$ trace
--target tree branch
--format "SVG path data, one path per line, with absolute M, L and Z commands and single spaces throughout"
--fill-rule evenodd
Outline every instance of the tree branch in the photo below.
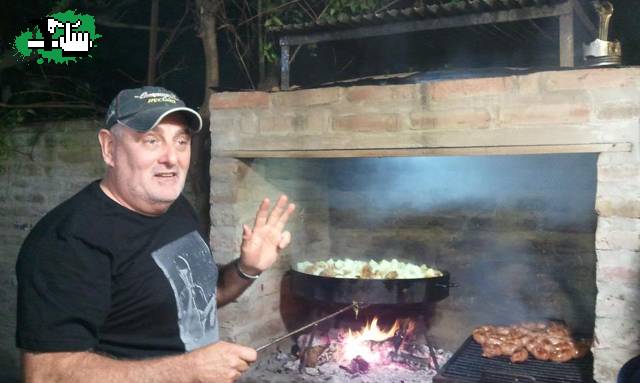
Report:
M 190 1 L 188 0 L 185 3 L 185 8 L 182 16 L 176 26 L 172 29 L 171 33 L 164 42 L 161 48 L 157 53 L 155 57 L 157 63 L 166 52 L 168 48 L 176 37 L 178 31 L 185 20 L 189 12 L 190 6 Z
M 98 112 L 103 113 L 107 110 L 105 108 L 91 103 L 81 104 L 66 103 L 48 102 L 25 104 L 8 104 L 0 101 L 0 108 L 15 109 L 41 109 L 45 108 L 64 109 L 92 109 Z
M 271 9 L 266 10 L 262 12 L 261 16 L 278 11 L 280 9 L 288 6 L 294 3 L 296 3 L 300 1 L 301 0 L 293 0 L 286 3 Z M 250 22 L 254 19 L 258 17 L 258 15 L 255 15 L 237 24 L 237 27 L 241 26 Z
M 156 79 L 159 83 L 160 81 L 171 73 L 183 70 L 187 68 L 185 64 L 185 61 L 183 56 L 180 61 L 174 66 L 169 70 L 164 72 L 157 75 Z
M 137 84 L 144 84 L 145 81 L 144 80 L 140 80 L 135 78 L 121 69 L 119 68 L 115 71 L 121 74 L 128 79 L 133 82 Z
M 54 91 L 48 90 L 27 90 L 23 91 L 20 91 L 13 94 L 12 96 L 22 95 L 29 94 L 42 94 L 55 95 L 69 98 L 80 102 L 81 103 L 85 103 L 86 101 L 81 98 L 74 95 L 61 92 Z
M 129 29 L 149 31 L 151 30 L 150 26 L 134 24 L 118 22 L 101 19 L 96 18 L 96 24 L 97 24 L 113 28 Z M 173 30 L 170 28 L 158 28 L 158 31 L 166 32 L 170 32 Z

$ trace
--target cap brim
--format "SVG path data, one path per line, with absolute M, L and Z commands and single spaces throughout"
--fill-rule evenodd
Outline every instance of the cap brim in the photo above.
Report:
M 202 119 L 196 111 L 187 107 L 175 107 L 173 108 L 154 108 L 139 112 L 133 116 L 117 121 L 122 123 L 128 127 L 141 132 L 146 132 L 154 127 L 164 118 L 170 114 L 175 113 L 180 113 L 186 117 L 189 128 L 192 133 L 196 133 L 200 131 L 202 127 Z

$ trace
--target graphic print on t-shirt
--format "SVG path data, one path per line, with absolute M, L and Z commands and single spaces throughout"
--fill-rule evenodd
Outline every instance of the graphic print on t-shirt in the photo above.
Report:
M 218 271 L 210 251 L 206 244 L 197 231 L 193 231 L 153 252 L 152 256 L 156 263 L 162 270 L 169 281 L 174 292 L 177 305 L 178 321 L 180 336 L 187 352 L 192 350 L 218 341 L 218 327 L 216 313 L 216 284 L 218 276 Z

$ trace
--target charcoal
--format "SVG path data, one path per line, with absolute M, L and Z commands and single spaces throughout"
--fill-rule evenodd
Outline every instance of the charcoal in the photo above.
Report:
M 297 338 L 297 344 L 298 348 L 302 350 L 310 346 L 328 346 L 330 343 L 330 338 L 326 335 L 316 335 L 312 337 L 310 334 L 304 334 Z M 311 340 L 311 344 L 308 344 L 310 340 Z
M 342 366 L 340 367 L 344 369 L 350 373 L 355 375 L 356 374 L 366 374 L 369 370 L 369 363 L 360 356 L 355 357 L 357 358 L 352 359 L 352 360 L 348 366 Z
M 318 365 L 318 361 L 321 354 L 326 350 L 327 346 L 315 346 L 313 347 L 309 347 L 304 349 L 301 356 L 300 360 L 301 360 L 304 367 L 315 367 Z
M 322 332 L 317 329 L 298 338 L 294 346 L 295 352 L 283 352 L 279 349 L 273 353 L 264 353 L 248 372 L 242 375 L 236 383 L 251 383 L 262 382 L 285 383 L 294 382 L 313 383 L 431 383 L 436 371 L 431 359 L 435 358 L 441 367 L 451 357 L 451 353 L 436 348 L 433 354 L 424 340 L 427 336 L 417 337 L 405 335 L 398 344 L 398 332 L 390 338 L 381 341 L 367 340 L 362 342 L 370 353 L 379 357 L 375 361 L 365 359 L 368 355 L 361 355 L 350 360 L 346 358 L 343 347 L 349 332 L 348 327 L 332 328 Z

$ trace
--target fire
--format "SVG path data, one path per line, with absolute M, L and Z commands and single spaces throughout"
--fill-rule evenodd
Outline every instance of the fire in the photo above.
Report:
M 374 317 L 371 323 L 367 322 L 361 331 L 354 334 L 349 329 L 349 338 L 356 338 L 361 341 L 372 341 L 381 342 L 386 340 L 394 336 L 396 332 L 400 327 L 399 321 L 397 319 L 393 325 L 388 331 L 384 331 L 378 327 L 377 323 L 379 318 Z
M 382 356 L 379 350 L 373 350 L 370 342 L 383 342 L 394 336 L 400 328 L 400 324 L 397 319 L 391 328 L 385 331 L 377 326 L 378 318 L 374 317 L 372 321 L 365 324 L 361 331 L 353 332 L 349 329 L 348 334 L 344 340 L 342 345 L 343 349 L 343 360 L 350 361 L 358 356 L 373 364 L 381 362 Z

